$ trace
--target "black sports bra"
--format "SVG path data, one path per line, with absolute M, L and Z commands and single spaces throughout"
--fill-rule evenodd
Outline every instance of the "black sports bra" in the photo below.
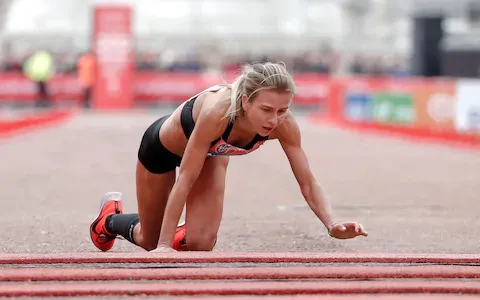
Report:
M 233 127 L 234 123 L 230 122 L 221 137 L 212 142 L 208 154 L 210 156 L 215 156 L 224 155 L 228 156 L 233 155 L 245 155 L 259 148 L 268 138 L 268 136 L 264 137 L 257 134 L 251 142 L 244 148 L 237 147 L 229 144 L 226 142 Z M 194 103 L 198 96 L 205 92 L 218 90 L 223 86 L 219 85 L 216 85 L 205 90 L 194 96 L 187 101 L 181 111 L 181 125 L 185 135 L 189 139 L 194 129 L 195 125 L 193 118 L 193 109 Z

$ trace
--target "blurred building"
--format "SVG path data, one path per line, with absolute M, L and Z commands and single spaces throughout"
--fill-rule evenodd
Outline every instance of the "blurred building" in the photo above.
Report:
M 20 61 L 34 50 L 41 48 L 55 52 L 60 71 L 74 70 L 79 54 L 89 50 L 92 25 L 91 8 L 98 3 L 129 3 L 134 10 L 134 27 L 138 66 L 140 70 L 159 69 L 195 71 L 234 67 L 243 61 L 267 58 L 282 60 L 303 70 L 326 72 L 381 73 L 407 73 L 415 53 L 413 16 L 442 16 L 442 27 L 444 31 L 441 46 L 446 52 L 444 66 L 454 73 L 451 61 L 461 51 L 478 51 L 478 20 L 472 7 L 472 0 L 241 0 L 135 0 L 112 1 L 90 0 L 2 0 L 0 7 L 3 49 L 2 61 Z

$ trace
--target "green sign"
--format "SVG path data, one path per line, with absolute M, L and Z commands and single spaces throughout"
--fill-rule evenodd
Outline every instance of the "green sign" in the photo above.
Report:
M 413 96 L 408 94 L 388 93 L 379 93 L 373 95 L 372 101 L 373 119 L 378 122 L 383 123 L 411 123 L 414 121 L 415 113 L 413 102 Z

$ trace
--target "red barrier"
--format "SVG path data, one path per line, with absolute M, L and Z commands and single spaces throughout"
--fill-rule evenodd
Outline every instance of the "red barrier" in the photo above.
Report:
M 20 131 L 31 130 L 40 127 L 55 123 L 66 119 L 71 116 L 74 112 L 60 111 L 54 111 L 43 114 L 29 115 L 23 116 L 17 119 L 11 120 L 0 120 L 0 138 L 5 137 L 11 136 L 12 134 L 16 134 Z
M 330 97 L 327 106 L 327 114 L 315 114 L 310 117 L 315 121 L 327 121 L 348 128 L 363 131 L 370 131 L 406 137 L 424 141 L 432 141 L 455 146 L 466 146 L 480 149 L 480 121 L 466 114 L 480 114 L 480 101 L 475 105 L 476 90 L 472 91 L 472 82 L 469 82 L 468 93 L 458 91 L 464 87 L 464 82 L 460 80 L 437 78 L 384 78 L 357 77 L 333 80 L 331 84 Z M 471 128 L 459 127 L 469 117 L 472 123 Z M 480 81 L 474 83 L 476 89 L 480 88 Z
M 459 147 L 480 150 L 480 135 L 470 134 L 462 134 L 452 131 L 435 131 L 425 128 L 417 128 L 405 127 L 363 122 L 354 122 L 342 120 L 325 119 L 322 115 L 312 114 L 309 119 L 314 123 L 329 123 L 342 128 L 353 130 L 357 130 L 361 132 L 379 133 L 406 138 L 413 141 L 434 142 L 454 147 Z
M 450 79 L 400 78 L 378 78 L 368 77 L 334 78 L 319 74 L 305 73 L 295 73 L 294 77 L 297 87 L 297 94 L 294 102 L 295 106 L 306 106 L 310 108 L 323 108 L 323 117 L 335 122 L 362 129 L 367 127 L 419 137 L 436 137 L 436 140 L 450 140 L 478 144 L 479 142 L 474 134 L 468 135 L 464 133 L 474 133 L 476 125 L 480 129 L 480 102 L 477 106 L 475 95 L 480 92 L 480 81 L 468 82 Z M 232 73 L 225 74 L 184 72 L 136 72 L 134 76 L 134 100 L 135 104 L 167 102 L 178 104 L 207 87 L 226 82 L 231 83 L 236 75 Z M 36 86 L 20 73 L 2 73 L 0 77 L 0 101 L 31 101 L 35 99 Z M 47 85 L 54 101 L 78 101 L 82 99 L 82 91 L 74 74 L 57 74 Z
M 36 85 L 26 77 L 20 73 L 11 72 L 13 73 L 0 73 L 0 101 L 31 101 L 36 99 Z M 50 94 L 53 99 L 58 101 L 67 100 L 79 100 L 81 96 L 81 88 L 75 76 L 73 75 L 62 75 L 55 75 L 48 84 L 48 89 Z
M 159 72 L 140 72 L 135 74 L 134 96 L 136 102 L 153 102 L 172 101 L 180 103 L 202 90 L 212 85 L 224 83 L 224 79 L 230 84 L 235 77 L 235 74 L 227 74 L 224 76 L 216 74 L 201 73 Z M 296 105 L 318 105 L 327 100 L 330 93 L 330 79 L 325 76 L 314 74 L 299 74 L 294 77 L 297 84 L 298 94 L 295 101 Z M 0 75 L 0 102 L 5 101 L 33 101 L 36 97 L 36 85 L 20 73 L 4 73 Z M 82 97 L 82 90 L 77 79 L 75 74 L 56 74 L 48 84 L 48 89 L 54 101 L 79 101 Z

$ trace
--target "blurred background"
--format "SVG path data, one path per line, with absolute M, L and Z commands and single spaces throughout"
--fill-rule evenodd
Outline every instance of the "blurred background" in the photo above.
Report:
M 223 79 L 231 80 L 242 63 L 267 60 L 284 62 L 297 79 L 299 90 L 297 106 L 304 106 L 341 118 L 357 121 L 375 121 L 412 124 L 417 123 L 450 128 L 476 132 L 480 113 L 478 100 L 472 99 L 478 88 L 471 82 L 480 76 L 480 0 L 169 0 L 105 1 L 83 0 L 0 0 L 0 108 L 75 106 L 85 108 L 150 106 L 179 103 L 200 90 Z M 459 83 L 459 79 L 471 81 Z
M 137 70 L 199 71 L 222 70 L 233 68 L 240 63 L 253 60 L 272 59 L 285 61 L 291 69 L 299 72 L 310 71 L 328 74 L 342 72 L 383 75 L 407 75 L 413 72 L 422 74 L 478 77 L 480 60 L 478 52 L 479 38 L 480 5 L 478 0 L 272 0 L 217 1 L 213 0 L 148 0 L 126 1 L 60 0 L 0 0 L 2 56 L 2 70 L 7 71 L 18 70 L 29 55 L 39 49 L 51 51 L 54 56 L 57 72 L 75 72 L 79 56 L 92 48 L 93 20 L 93 9 L 96 4 L 128 4 L 132 10 L 132 27 Z M 418 35 L 429 35 L 431 60 L 439 59 L 439 70 L 415 70 L 412 64 L 415 54 L 424 48 L 418 40 Z M 449 62 L 460 55 L 464 56 L 462 61 L 471 60 L 456 69 Z
M 451 141 L 480 145 L 480 0 L 135 0 L 113 1 L 73 0 L 0 0 L 0 199 L 0 211 L 5 212 L 0 219 L 0 251 L 24 252 L 89 251 L 94 250 L 86 230 L 97 213 L 99 196 L 108 191 L 123 191 L 128 210 L 136 210 L 135 171 L 138 147 L 144 131 L 154 120 L 170 112 L 181 103 L 209 86 L 234 80 L 241 64 L 268 60 L 284 62 L 295 79 L 297 91 L 292 110 L 301 125 L 303 144 L 316 177 L 326 188 L 340 219 L 359 221 L 365 225 L 372 237 L 346 242 L 331 240 L 318 226 L 300 192 L 281 148 L 274 143 L 265 145 L 266 149 L 232 161 L 226 192 L 225 224 L 218 250 L 310 251 L 427 252 L 478 252 L 480 225 L 477 211 L 479 206 L 480 157 L 476 151 L 462 151 L 442 144 Z M 54 127 L 19 138 L 2 140 L 3 133 L 39 125 Z M 364 134 L 371 128 L 396 136 L 406 137 L 406 141 Z M 411 135 L 422 138 L 434 137 L 441 145 L 412 141 Z M 71 115 L 72 122 L 60 122 Z

